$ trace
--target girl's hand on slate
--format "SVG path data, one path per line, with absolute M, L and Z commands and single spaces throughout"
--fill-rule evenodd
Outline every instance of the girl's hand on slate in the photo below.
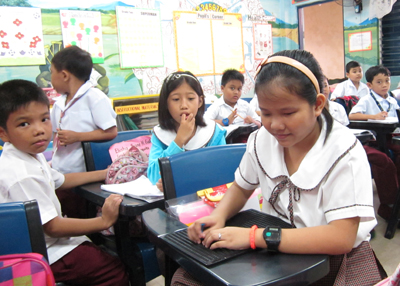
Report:
M 206 247 L 211 249 L 224 248 L 239 250 L 246 249 L 250 247 L 250 228 L 230 227 L 226 227 L 219 229 L 214 229 L 208 232 L 205 237 L 202 243 Z

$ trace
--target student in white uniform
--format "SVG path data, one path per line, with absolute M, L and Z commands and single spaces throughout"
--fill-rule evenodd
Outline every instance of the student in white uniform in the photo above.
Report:
M 52 167 L 58 171 L 64 174 L 75 172 L 84 172 L 86 169 L 81 142 L 86 141 L 110 140 L 116 137 L 117 133 L 116 120 L 116 114 L 112 108 L 109 98 L 101 91 L 93 86 L 89 79 L 93 66 L 92 59 L 89 53 L 76 46 L 72 46 L 64 49 L 55 54 L 52 60 L 51 69 L 51 81 L 54 88 L 61 95 L 54 104 L 51 113 L 51 119 L 53 127 L 53 147 L 54 153 L 52 159 Z M 62 192 L 57 191 L 57 195 L 62 205 L 62 209 L 64 214 L 70 217 L 80 218 L 85 217 L 85 200 L 81 198 L 71 190 L 65 190 Z
M 221 89 L 223 93 L 221 97 L 208 107 L 204 115 L 204 117 L 215 121 L 222 126 L 228 126 L 232 124 L 236 125 L 243 124 L 256 124 L 259 128 L 261 125 L 260 117 L 246 100 L 240 99 L 244 82 L 244 76 L 238 71 L 234 69 L 229 69 L 224 72 L 221 81 Z
M 55 193 L 55 189 L 62 190 L 87 183 L 104 180 L 106 176 L 106 170 L 79 173 L 63 174 L 51 168 L 42 153 L 47 148 L 52 136 L 52 129 L 49 111 L 49 100 L 43 92 L 35 83 L 23 80 L 11 80 L 0 84 L 0 138 L 5 142 L 4 149 L 0 158 L 0 203 L 33 200 L 37 200 L 44 231 L 49 262 L 52 271 L 57 282 L 63 281 L 71 285 L 120 285 L 128 286 L 129 282 L 125 267 L 119 259 L 110 255 L 96 246 L 84 235 L 107 229 L 114 224 L 118 217 L 119 206 L 122 201 L 122 196 L 113 194 L 106 199 L 103 207 L 102 217 L 87 219 L 74 219 L 62 217 L 60 204 Z
M 208 120 L 203 118 L 205 108 L 204 101 L 204 94 L 200 83 L 196 77 L 190 72 L 176 72 L 171 74 L 165 79 L 160 92 L 158 114 L 159 124 L 153 128 L 153 133 L 151 139 L 152 144 L 149 156 L 149 165 L 147 173 L 149 179 L 153 184 L 157 184 L 158 188 L 162 190 L 162 184 L 158 160 L 158 158 L 164 157 L 183 152 L 197 149 L 209 146 L 226 145 L 225 137 L 226 131 L 212 120 Z
M 330 274 L 315 283 L 317 285 L 334 285 L 335 280 L 345 281 L 345 285 L 373 285 L 382 279 L 372 250 L 369 243 L 370 232 L 376 224 L 370 171 L 366 155 L 362 146 L 349 129 L 333 120 L 325 106 L 326 97 L 319 92 L 323 84 L 323 75 L 318 63 L 309 52 L 300 50 L 290 50 L 277 53 L 263 61 L 256 78 L 255 89 L 258 96 L 262 117 L 263 127 L 250 135 L 245 154 L 235 174 L 235 181 L 211 215 L 198 220 L 188 228 L 189 239 L 212 249 L 221 248 L 239 249 L 250 248 L 265 248 L 270 251 L 299 254 L 330 254 Z M 226 221 L 240 210 L 259 185 L 264 199 L 262 208 L 264 212 L 284 219 L 296 228 L 290 229 L 270 228 L 264 229 L 254 226 L 250 228 L 224 227 Z M 180 268 L 172 282 L 179 281 L 186 273 Z M 201 224 L 208 228 L 202 233 Z M 351 273 L 362 273 L 362 275 L 351 275 Z
M 333 101 L 329 101 L 329 91 L 330 89 L 328 80 L 326 76 L 324 76 L 323 89 L 323 93 L 327 99 L 326 104 L 328 109 L 334 120 L 336 120 L 340 123 L 346 126 L 349 124 L 349 120 L 345 110 L 343 106 L 342 105 L 338 103 Z
M 362 67 L 357 61 L 352 61 L 346 64 L 346 74 L 347 80 L 338 84 L 332 94 L 330 100 L 334 100 L 337 98 L 345 96 L 356 96 L 360 98 L 364 97 L 364 96 L 368 95 L 369 91 L 367 85 L 361 82 L 363 75 Z
M 57 148 L 52 159 L 52 166 L 61 173 L 82 172 L 86 170 L 81 142 L 86 141 L 110 140 L 116 137 L 117 133 L 116 120 L 116 114 L 111 105 L 109 98 L 101 91 L 93 86 L 89 79 L 93 66 L 90 54 L 76 46 L 72 46 L 62 50 L 56 54 L 52 60 L 51 70 L 52 72 L 51 78 L 52 84 L 58 93 L 63 95 L 56 100 L 51 112 L 51 117 L 55 139 L 54 143 Z
M 364 120 L 373 119 L 382 120 L 388 117 L 397 117 L 396 110 L 400 108 L 395 98 L 389 94 L 390 84 L 390 72 L 385 66 L 379 65 L 381 66 L 374 66 L 368 69 L 366 73 L 367 84 L 370 89 L 369 95 L 360 99 L 350 112 L 349 117 L 350 120 Z
M 250 104 L 254 109 L 257 114 L 257 115 L 261 116 L 261 112 L 259 107 L 257 94 L 254 94 L 254 96 L 250 102 Z

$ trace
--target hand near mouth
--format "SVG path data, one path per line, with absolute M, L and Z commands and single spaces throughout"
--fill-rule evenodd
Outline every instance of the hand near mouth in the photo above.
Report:
M 196 129 L 195 122 L 195 117 L 192 113 L 188 115 L 187 114 L 183 114 L 181 115 L 181 119 L 179 127 L 177 131 L 177 135 L 175 139 L 175 142 L 180 148 L 188 142 L 193 136 Z

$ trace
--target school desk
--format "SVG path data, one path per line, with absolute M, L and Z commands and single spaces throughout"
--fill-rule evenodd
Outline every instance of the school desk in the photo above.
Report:
M 160 209 L 154 209 L 143 212 L 142 218 L 149 231 L 149 239 L 158 247 L 165 252 L 167 262 L 171 259 L 186 269 L 206 285 L 274 285 L 308 285 L 320 279 L 328 274 L 329 270 L 329 255 L 301 255 L 277 253 L 270 253 L 266 250 L 262 250 L 252 251 L 208 267 L 193 259 L 183 252 L 181 252 L 160 238 L 165 235 L 188 227 Z M 166 277 L 165 285 L 170 285 L 170 277 Z
M 386 138 L 387 134 L 392 133 L 399 125 L 399 123 L 381 123 L 377 122 L 361 121 L 350 121 L 348 127 L 354 129 L 361 129 L 372 130 L 376 132 L 376 142 L 377 140 L 379 150 L 389 155 L 387 145 L 387 140 Z
M 137 251 L 135 243 L 132 243 L 132 240 L 129 235 L 129 220 L 134 219 L 137 215 L 141 215 L 143 211 L 155 208 L 160 208 L 164 209 L 164 201 L 163 199 L 150 203 L 125 196 L 124 197 L 119 209 L 119 216 L 117 221 L 114 226 L 116 246 L 118 254 L 122 261 L 127 265 L 129 270 L 131 271 L 130 276 L 134 281 L 135 285 L 145 286 L 146 285 L 144 269 L 144 265 L 140 259 L 135 259 L 135 254 Z M 102 206 L 105 200 L 111 193 L 101 190 L 100 186 L 102 183 L 98 182 L 84 185 L 75 188 L 75 192 L 90 202 L 98 206 Z

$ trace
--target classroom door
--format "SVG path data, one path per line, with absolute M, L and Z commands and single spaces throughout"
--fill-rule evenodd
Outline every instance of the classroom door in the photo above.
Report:
M 315 4 L 298 9 L 300 44 L 300 48 L 311 52 L 319 62 L 324 73 L 329 79 L 343 78 L 345 75 L 345 69 L 344 65 L 345 61 L 344 55 L 343 24 L 343 8 L 339 1 L 332 1 L 319 4 Z

